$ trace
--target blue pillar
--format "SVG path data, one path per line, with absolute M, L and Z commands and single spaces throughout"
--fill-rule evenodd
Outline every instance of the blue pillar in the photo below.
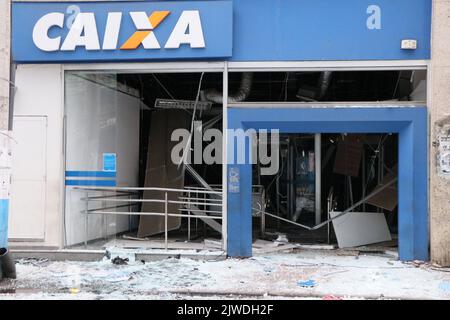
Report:
M 414 128 L 413 133 L 413 139 L 414 143 L 413 147 L 414 167 L 414 185 L 413 196 L 415 200 L 414 203 L 414 245 L 415 249 L 414 255 L 415 259 L 426 261 L 430 260 L 429 251 L 429 217 L 428 213 L 429 205 L 428 196 L 429 192 L 428 173 L 428 158 L 429 154 L 428 133 L 428 123 L 427 108 L 422 108 L 417 110 L 419 115 L 413 124 Z
M 403 261 L 414 260 L 429 260 L 429 234 L 428 209 L 428 187 L 427 172 L 428 168 L 427 163 L 428 156 L 427 133 L 427 116 L 426 109 L 422 108 L 417 108 L 414 112 L 414 120 L 408 123 L 399 133 L 399 177 L 398 181 L 399 199 L 399 219 L 398 223 L 399 229 L 399 259 Z
M 248 257 L 252 256 L 252 170 L 250 146 L 251 146 L 251 138 L 242 133 L 235 138 L 233 131 L 228 133 L 227 156 L 227 183 L 228 187 L 227 214 L 227 254 L 231 257 Z M 243 130 L 239 122 L 229 127 L 239 130 Z M 239 139 L 243 139 L 242 144 L 238 143 Z
M 248 257 L 252 256 L 252 216 L 251 212 L 252 186 L 252 167 L 249 163 L 244 165 L 228 165 L 228 211 L 227 215 L 228 219 L 227 224 L 228 237 L 227 244 L 227 255 L 233 257 Z M 232 174 L 238 172 L 239 174 L 239 191 L 230 190 L 230 173 Z

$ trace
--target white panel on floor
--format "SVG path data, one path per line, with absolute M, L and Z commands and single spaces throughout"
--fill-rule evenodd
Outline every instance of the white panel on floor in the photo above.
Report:
M 45 236 L 45 211 L 46 189 L 46 143 L 47 137 L 46 133 L 47 123 L 47 118 L 39 116 L 14 116 L 14 124 L 13 133 L 15 141 L 12 146 L 13 158 L 11 193 L 11 204 L 9 220 L 9 238 L 13 239 L 40 240 L 44 240 Z
M 383 213 L 361 212 L 350 212 L 332 221 L 339 248 L 354 247 L 386 241 L 390 241 L 391 237 L 385 217 Z M 334 218 L 342 212 L 330 212 L 330 217 Z

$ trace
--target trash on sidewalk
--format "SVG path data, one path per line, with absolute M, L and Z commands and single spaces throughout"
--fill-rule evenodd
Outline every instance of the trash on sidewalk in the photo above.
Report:
M 300 287 L 311 288 L 316 286 L 316 282 L 314 280 L 310 279 L 306 281 L 298 281 L 297 283 Z
M 340 297 L 339 297 L 332 295 L 327 295 L 323 297 L 322 300 L 344 300 Z
M 287 238 L 286 234 L 279 234 L 276 240 L 274 241 L 276 242 L 287 243 L 289 242 Z
M 447 293 L 450 293 L 450 282 L 448 281 L 444 281 L 439 284 L 439 289 Z
M 269 241 L 260 239 L 256 240 L 253 244 L 253 252 L 256 254 L 264 254 L 278 252 L 291 251 L 298 248 L 300 244 L 293 243 L 289 243 L 286 235 L 282 234 L 278 234 L 278 238 L 273 241 Z
M 129 261 L 129 259 L 127 258 L 122 258 L 118 256 L 117 256 L 111 260 L 112 263 L 116 265 L 127 265 Z

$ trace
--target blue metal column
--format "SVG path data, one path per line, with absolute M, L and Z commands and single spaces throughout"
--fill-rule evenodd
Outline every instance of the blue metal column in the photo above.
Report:
M 399 169 L 398 176 L 399 208 L 398 212 L 399 216 L 398 222 L 399 230 L 399 257 L 401 261 L 416 260 L 429 260 L 429 235 L 428 210 L 428 187 L 427 172 L 428 168 L 427 163 L 428 156 L 427 137 L 427 118 L 426 109 L 416 109 L 414 116 L 414 120 L 404 127 L 399 133 Z
M 251 139 L 245 138 L 244 146 L 237 143 L 237 139 L 234 135 L 235 130 L 229 130 L 227 137 L 227 170 L 228 174 L 227 181 L 228 194 L 227 231 L 227 255 L 233 257 L 252 257 L 252 173 L 251 154 L 249 147 L 251 144 Z M 235 129 L 242 130 L 241 123 L 229 119 L 229 127 Z M 243 159 L 239 156 L 239 152 L 243 152 Z
M 238 170 L 240 178 L 239 192 L 228 191 L 228 220 L 227 225 L 228 229 L 227 252 L 228 256 L 235 257 L 248 257 L 252 256 L 252 222 L 251 201 L 252 197 L 251 193 L 252 185 L 252 167 L 249 163 L 244 165 L 228 165 L 228 188 L 230 188 L 230 173 L 235 172 Z

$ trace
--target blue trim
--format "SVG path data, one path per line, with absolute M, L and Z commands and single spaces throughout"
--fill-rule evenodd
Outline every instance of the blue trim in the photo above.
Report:
M 66 186 L 96 186 L 113 187 L 117 184 L 116 180 L 65 180 Z
M 428 186 L 428 176 L 427 111 L 426 107 L 382 107 L 378 106 L 368 107 L 356 107 L 301 108 L 229 108 L 228 113 L 229 129 L 278 129 L 282 133 L 337 133 L 341 132 L 354 133 L 399 133 L 399 178 L 398 182 L 399 198 L 399 257 L 401 261 L 416 260 L 429 260 Z M 252 176 L 251 163 L 239 165 L 240 173 L 240 194 L 228 193 L 228 256 L 251 256 L 251 194 Z M 234 165 L 228 164 L 229 168 Z
M 108 171 L 109 172 L 101 171 L 66 171 L 65 177 L 100 177 L 115 178 L 116 176 L 116 172 Z
M 9 200 L 7 199 L 0 199 L 0 248 L 7 248 L 8 240 L 8 218 L 9 204 Z M 1 275 L 0 273 L 0 277 L 1 279 Z
M 431 0 L 349 0 L 342 1 L 330 0 L 249 0 L 219 1 L 155 1 L 102 2 L 92 2 L 12 3 L 12 59 L 17 63 L 70 62 L 147 61 L 217 59 L 236 61 L 283 61 L 390 60 L 418 60 L 430 58 L 431 18 L 432 6 Z M 155 10 L 168 10 L 172 13 L 154 30 L 162 49 L 146 50 L 140 47 L 135 50 L 102 50 L 86 51 L 82 46 L 73 51 L 47 52 L 40 50 L 33 44 L 32 37 L 33 28 L 39 19 L 50 12 L 65 13 L 65 23 L 64 28 L 54 27 L 49 30 L 50 38 L 60 37 L 64 40 L 69 30 L 65 26 L 68 19 L 74 15 L 67 7 L 72 4 L 79 6 L 82 12 L 94 12 L 101 46 L 104 39 L 108 12 L 122 12 L 123 16 L 119 35 L 118 48 L 122 45 L 136 29 L 129 15 L 129 11 L 144 11 L 148 13 Z M 183 44 L 179 49 L 163 49 L 165 44 L 181 13 L 185 9 L 200 10 L 206 46 L 205 48 L 191 48 Z M 380 10 L 381 25 L 376 30 L 367 26 L 367 21 L 371 21 L 370 5 L 377 5 Z M 416 50 L 402 50 L 400 46 L 402 39 L 416 39 L 418 46 Z

